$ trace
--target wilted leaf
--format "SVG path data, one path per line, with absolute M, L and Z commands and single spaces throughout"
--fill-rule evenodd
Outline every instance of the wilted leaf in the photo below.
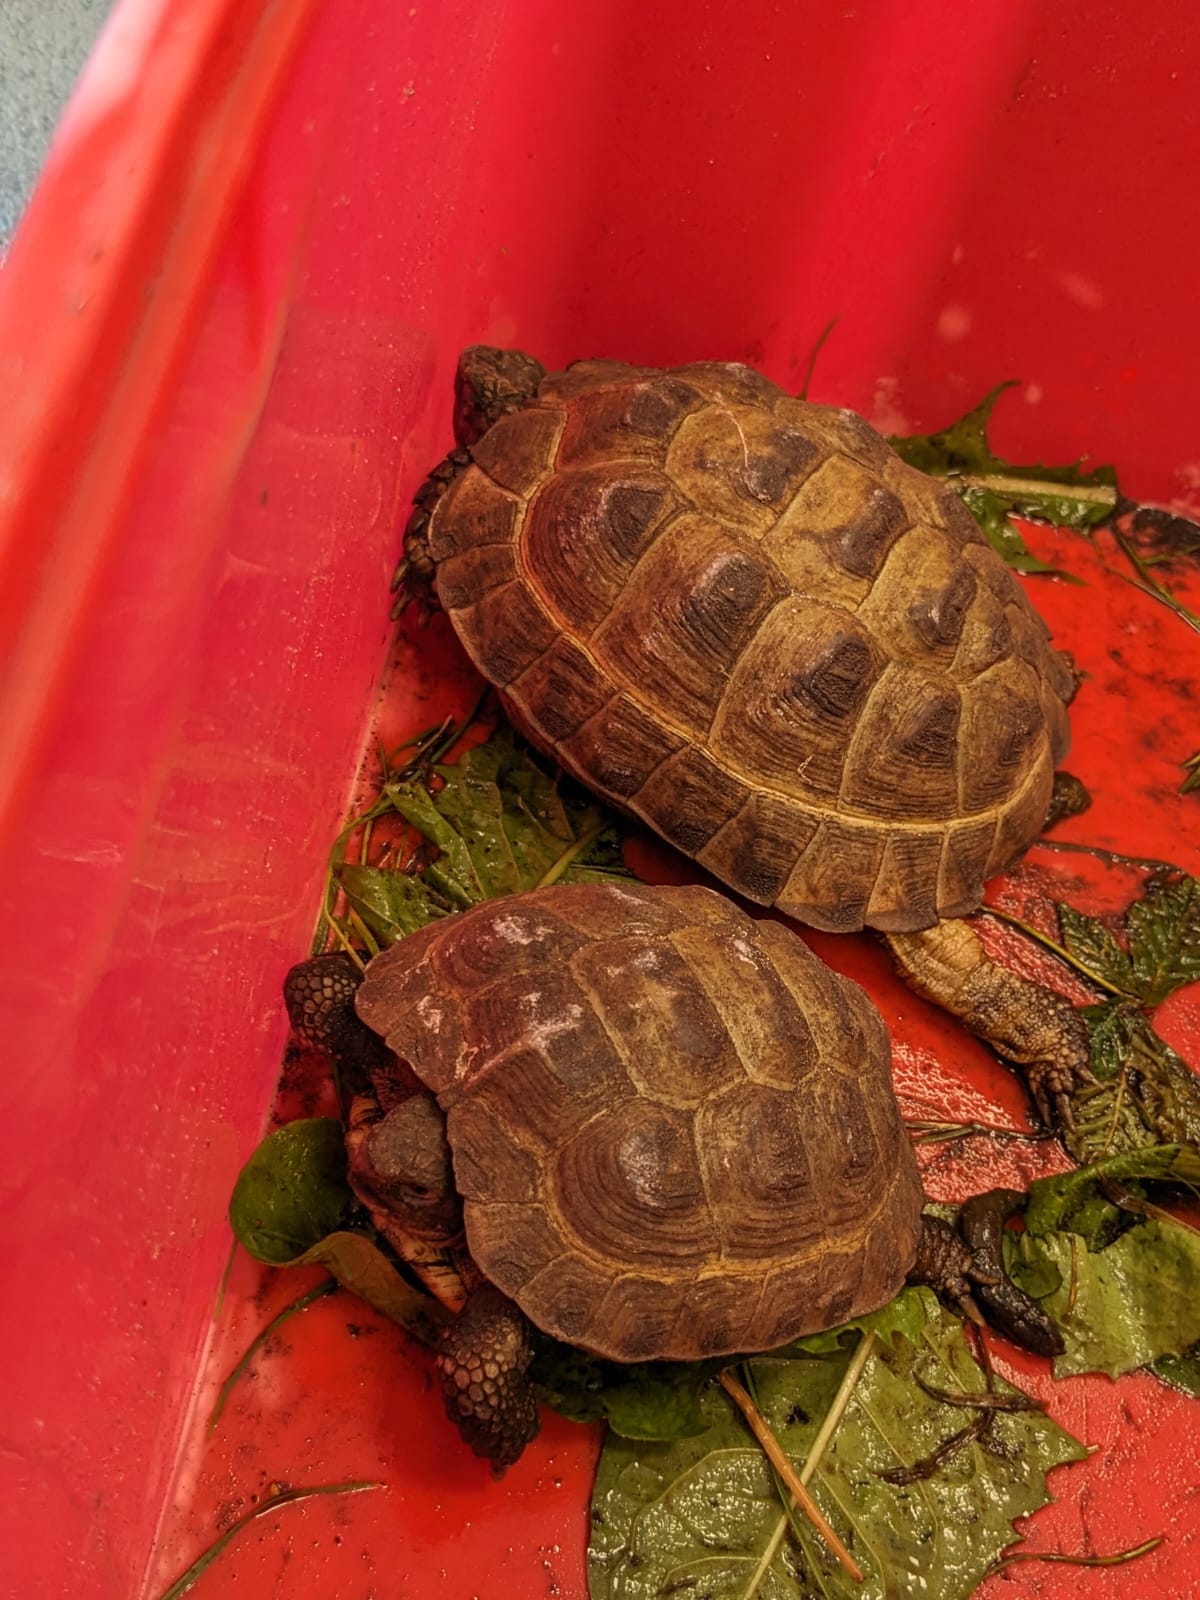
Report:
M 329 1234 L 285 1265 L 300 1267 L 320 1264 L 326 1267 L 342 1286 L 400 1325 L 421 1342 L 432 1346 L 436 1341 L 438 1331 L 450 1318 L 450 1314 L 428 1294 L 411 1285 L 367 1234 L 343 1229 Z
M 968 1421 L 972 1413 L 935 1401 L 914 1382 L 918 1375 L 938 1388 L 971 1392 L 985 1387 L 985 1378 L 967 1350 L 960 1325 L 925 1291 L 912 1290 L 899 1297 L 889 1337 L 885 1328 L 810 1488 L 867 1573 L 863 1585 L 852 1583 L 815 1538 L 787 1523 L 766 1461 L 720 1387 L 712 1385 L 701 1396 L 705 1433 L 668 1444 L 635 1443 L 610 1436 L 601 1458 L 593 1500 L 590 1581 L 591 1600 L 656 1600 L 665 1595 L 733 1600 L 753 1592 L 767 1600 L 922 1597 L 956 1600 L 971 1593 L 991 1561 L 1014 1537 L 1012 1522 L 1046 1502 L 1045 1472 L 1083 1454 L 1076 1443 L 1040 1413 L 994 1416 L 994 1449 L 969 1442 L 931 1475 L 902 1487 L 884 1482 L 879 1473 L 924 1459 Z M 797 1467 L 802 1464 L 850 1362 L 854 1340 L 837 1334 L 821 1358 L 757 1357 L 750 1363 L 757 1402 Z M 914 1303 L 921 1322 L 915 1338 L 899 1330 L 915 1325 Z
M 1111 1004 L 1085 1008 L 1083 1013 L 1091 1031 L 1091 1064 L 1098 1083 L 1081 1087 L 1072 1097 L 1074 1125 L 1065 1142 L 1076 1159 L 1085 1164 L 1134 1149 L 1178 1142 L 1200 1152 L 1200 1079 L 1159 1036 L 1143 1012 L 1121 1000 Z
M 342 1124 L 335 1118 L 316 1118 L 295 1120 L 267 1136 L 254 1151 L 240 1173 L 230 1201 L 229 1218 L 236 1237 L 253 1256 L 272 1265 L 286 1265 L 336 1230 L 354 1200 L 346 1180 L 346 1158 Z

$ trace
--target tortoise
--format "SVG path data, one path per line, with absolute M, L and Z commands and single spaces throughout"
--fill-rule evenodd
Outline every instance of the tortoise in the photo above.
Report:
M 587 787 L 647 824 L 745 898 L 827 931 L 921 929 L 979 907 L 985 879 L 1009 866 L 1041 831 L 1069 732 L 1066 708 L 1076 679 L 1025 594 L 953 490 L 902 462 L 883 437 L 853 412 L 792 397 L 747 366 L 707 361 L 665 370 L 588 360 L 551 375 L 526 354 L 474 346 L 459 359 L 455 419 L 461 449 L 429 480 L 406 533 L 407 582 L 434 591 L 473 663 L 496 688 L 520 732 Z
M 1044 990 L 1012 992 L 966 927 L 918 935 L 980 907 L 986 879 L 1013 864 L 1042 830 L 1069 735 L 1067 706 L 1078 684 L 1069 657 L 1053 648 L 1047 627 L 953 490 L 904 463 L 881 435 L 851 411 L 794 398 L 746 365 L 710 361 L 663 369 L 587 359 L 552 374 L 526 353 L 475 345 L 458 362 L 454 419 L 458 446 L 418 492 L 397 581 L 425 606 L 439 605 L 522 735 L 595 793 L 646 824 L 745 899 L 829 931 L 882 930 L 904 978 L 1022 1063 L 1043 1119 L 1070 1124 L 1070 1088 L 1089 1075 L 1086 1037 L 1071 1009 Z
M 369 962 L 359 988 L 342 954 L 300 964 L 284 984 L 289 1012 L 300 1036 L 348 1052 L 354 1004 L 374 1046 L 352 1106 L 347 1139 L 350 1182 L 380 1231 L 406 1259 L 444 1257 L 430 1285 L 461 1314 L 442 1335 L 437 1361 L 447 1411 L 474 1449 L 502 1469 L 516 1459 L 537 1428 L 528 1325 L 610 1361 L 698 1360 L 771 1349 L 881 1307 L 909 1280 L 930 1282 L 978 1318 L 967 1278 L 979 1278 L 994 1317 L 1025 1344 L 1054 1350 L 1053 1330 L 1030 1300 L 973 1267 L 969 1251 L 944 1222 L 922 1216 L 923 1188 L 892 1086 L 889 1038 L 880 1015 L 861 988 L 828 968 L 778 919 L 757 919 L 704 886 L 655 887 L 632 882 L 557 885 L 484 902 L 408 936 Z

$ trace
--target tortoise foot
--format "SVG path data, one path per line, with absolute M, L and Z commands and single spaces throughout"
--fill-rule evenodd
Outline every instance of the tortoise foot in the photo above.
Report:
M 1021 1069 L 1042 1122 L 1058 1134 L 1070 1133 L 1073 1127 L 1072 1096 L 1094 1080 L 1090 1068 L 1090 1042 L 1087 1027 L 1076 1008 L 1059 993 L 992 961 L 969 923 L 951 919 L 920 933 L 887 935 L 886 941 L 900 976 L 915 993 L 948 1011 L 1005 1059 Z
M 526 1373 L 532 1356 L 528 1324 L 516 1305 L 487 1283 L 473 1292 L 460 1315 L 441 1335 L 436 1361 L 446 1412 L 476 1454 L 490 1459 L 498 1474 L 514 1463 L 540 1428 L 535 1394 Z
M 972 1258 L 977 1287 L 977 1297 L 991 1325 L 1020 1346 L 1046 1357 L 1061 1355 L 1065 1347 L 1062 1335 L 1039 1305 L 1013 1282 L 1003 1266 L 1002 1237 L 1006 1220 L 1025 1205 L 1027 1196 L 1014 1190 L 995 1189 L 972 1198 L 963 1208 L 961 1218 L 962 1232 Z
M 380 1038 L 359 1019 L 355 1007 L 355 996 L 362 979 L 361 969 L 345 950 L 317 956 L 291 967 L 284 980 L 284 1001 L 293 1031 L 300 1041 L 330 1056 L 349 1091 L 366 1085 L 372 1071 L 391 1056 Z
M 941 1218 L 924 1216 L 922 1233 L 907 1281 L 932 1287 L 941 1299 L 977 1325 L 988 1325 L 1031 1352 L 1048 1357 L 1063 1353 L 1063 1338 L 1041 1308 L 1011 1280 L 1004 1268 L 1001 1247 L 1004 1224 L 1026 1197 L 1012 1190 L 994 1190 L 973 1198 L 962 1210 L 962 1235 Z
M 930 1287 L 941 1299 L 981 1326 L 984 1320 L 973 1298 L 971 1287 L 973 1259 L 963 1239 L 950 1224 L 940 1218 L 924 1215 L 915 1259 L 907 1275 L 907 1282 Z

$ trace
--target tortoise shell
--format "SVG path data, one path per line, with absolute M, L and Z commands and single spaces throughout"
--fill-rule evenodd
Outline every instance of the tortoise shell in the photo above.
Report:
M 1021 588 L 953 491 L 902 462 L 880 435 L 852 412 L 796 399 L 743 365 L 703 363 L 664 371 L 589 360 L 542 379 L 534 400 L 487 429 L 431 513 L 426 536 L 438 597 L 477 668 L 500 689 L 509 714 L 526 736 L 584 784 L 644 821 L 743 896 L 825 929 L 913 930 L 978 907 L 986 878 L 1014 861 L 1043 827 L 1055 767 L 1066 749 L 1072 676 Z
M 900 1288 L 916 1248 L 923 1194 L 892 1086 L 889 1045 L 883 1022 L 862 989 L 824 966 L 795 935 L 775 921 L 757 921 L 705 887 L 658 888 L 630 883 L 565 885 L 487 902 L 411 935 L 369 963 L 356 1003 L 360 1015 L 434 1092 L 444 1112 L 470 1253 L 480 1270 L 545 1332 L 613 1360 L 686 1359 L 773 1347 L 885 1304 Z

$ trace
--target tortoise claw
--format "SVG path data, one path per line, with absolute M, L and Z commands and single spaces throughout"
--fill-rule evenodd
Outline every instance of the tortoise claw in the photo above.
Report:
M 1039 1118 L 1046 1127 L 1056 1132 L 1072 1133 L 1075 1127 L 1073 1097 L 1084 1087 L 1097 1082 L 1082 1054 L 1077 1051 L 1052 1058 L 1032 1061 L 1025 1064 L 1025 1076 Z
M 972 1259 L 972 1274 L 978 1286 L 978 1297 L 992 1326 L 1019 1345 L 1047 1358 L 1062 1354 L 1065 1347 L 1062 1335 L 1039 1305 L 1013 1282 L 1003 1265 L 1002 1242 L 1004 1227 L 1009 1217 L 1024 1207 L 1028 1196 L 1017 1191 L 998 1188 L 972 1198 L 962 1209 L 961 1230 Z
M 1026 1199 L 1014 1190 L 995 1190 L 973 1198 L 962 1210 L 962 1235 L 941 1218 L 923 1216 L 923 1230 L 908 1281 L 931 1286 L 942 1300 L 978 1326 L 990 1326 L 1021 1346 L 1046 1357 L 1063 1353 L 1063 1338 L 1040 1307 L 1013 1282 L 1003 1267 L 1001 1238 L 1005 1221 Z
M 964 921 L 948 920 L 917 934 L 889 934 L 886 939 L 901 977 L 918 994 L 947 1010 L 1000 1055 L 1021 1070 L 1043 1124 L 1055 1132 L 1070 1132 L 1074 1126 L 1072 1095 L 1094 1080 L 1090 1068 L 1090 1037 L 1084 1019 L 1070 1001 L 1052 989 L 996 963 L 987 954 L 976 932 Z

